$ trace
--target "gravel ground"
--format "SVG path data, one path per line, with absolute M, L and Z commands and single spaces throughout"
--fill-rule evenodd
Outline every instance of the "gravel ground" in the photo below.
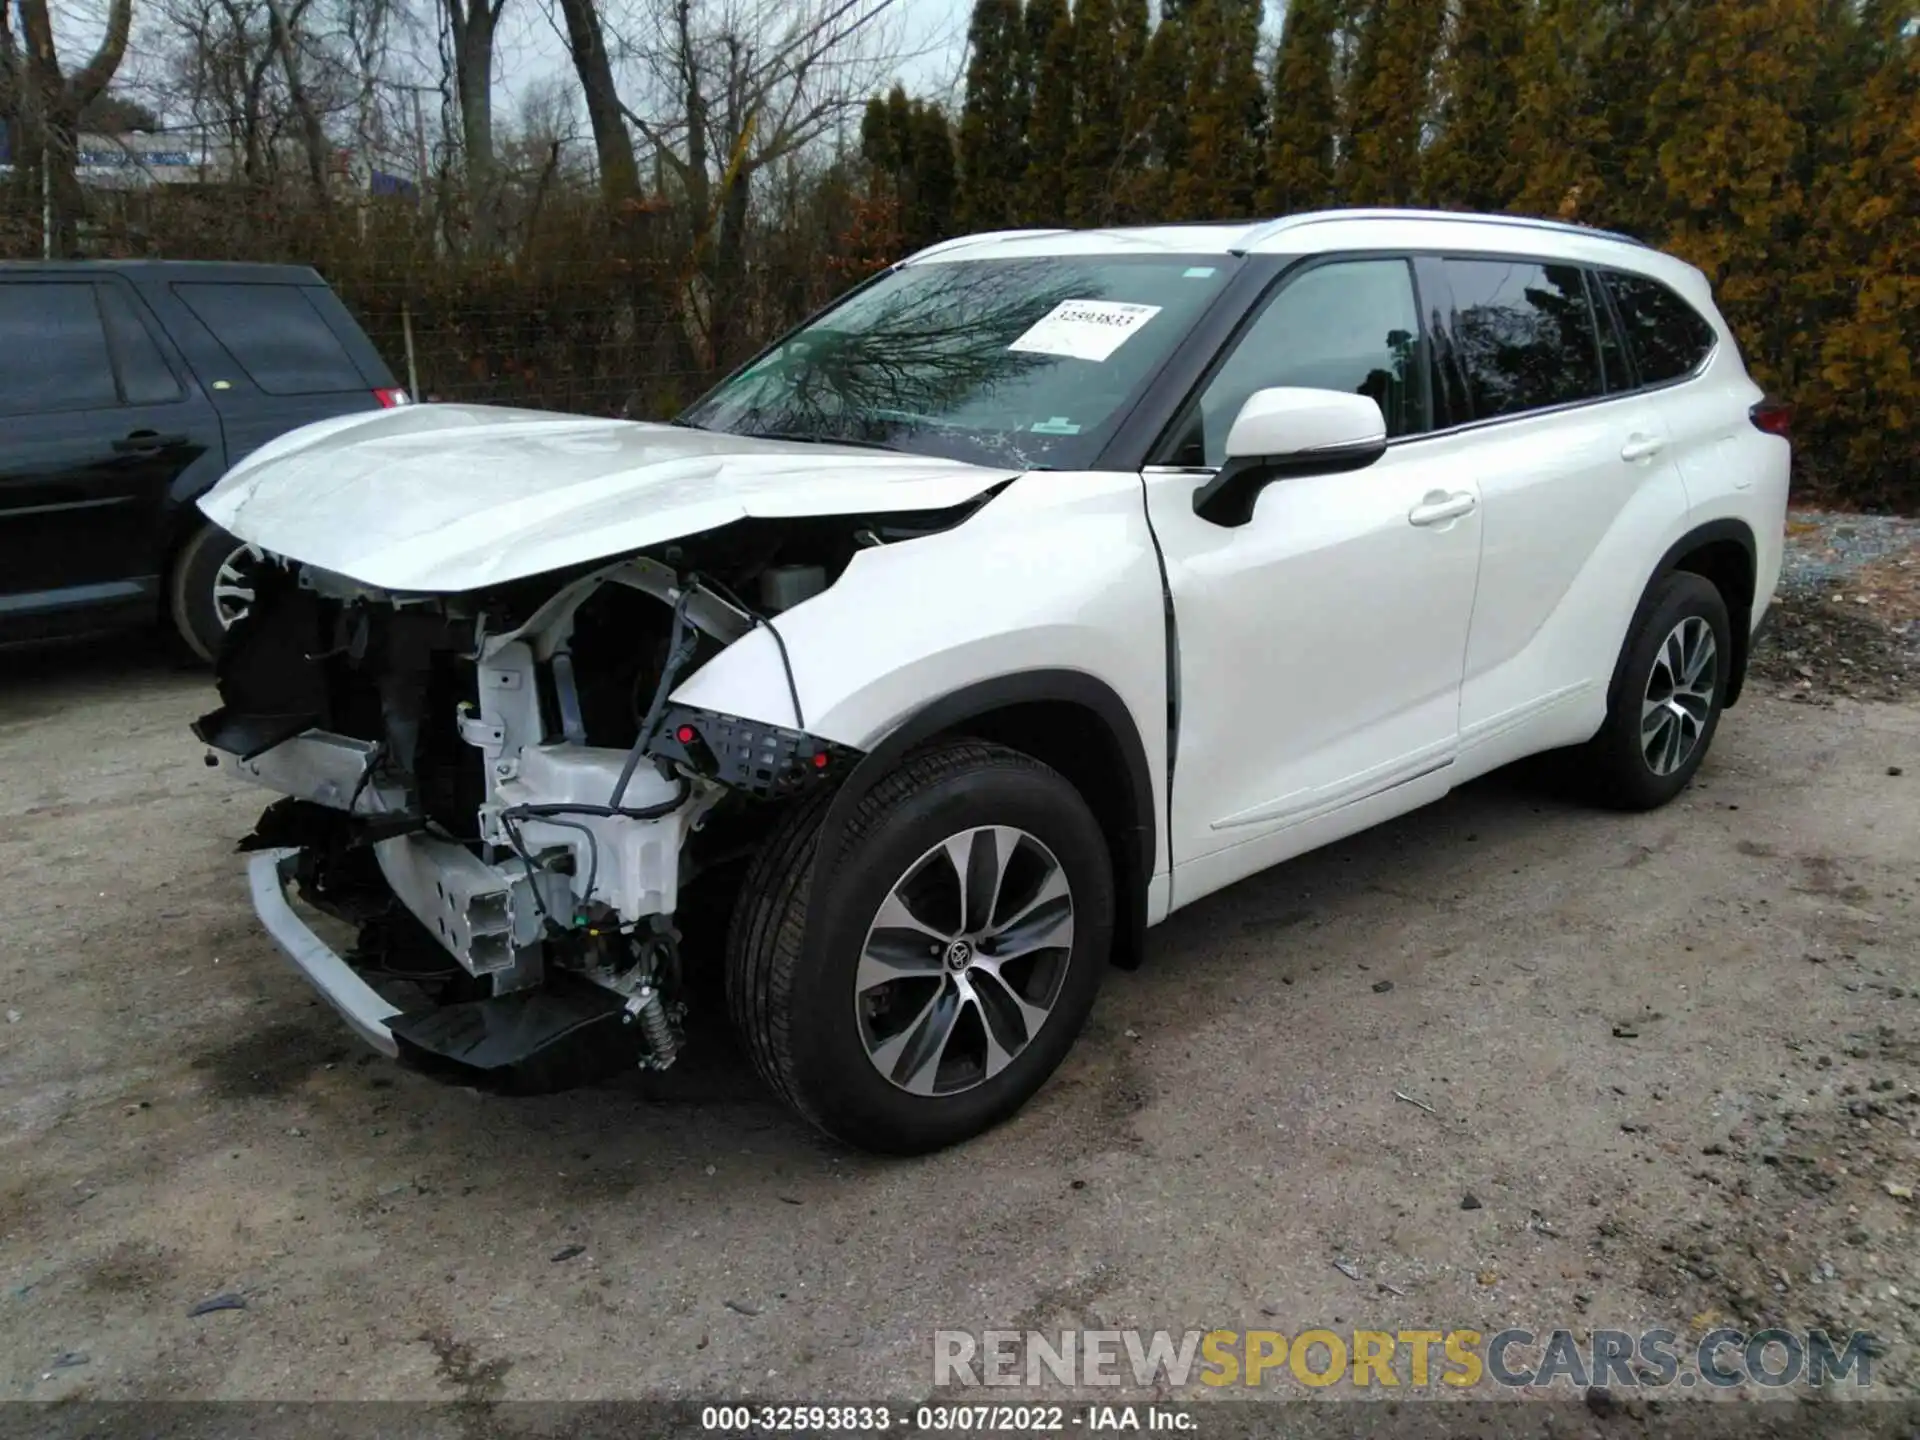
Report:
M 1782 586 L 1795 594 L 1831 589 L 1875 563 L 1911 556 L 1920 545 L 1920 518 L 1827 511 L 1795 510 L 1789 515 L 1790 541 L 1783 563 Z
M 207 683 L 122 645 L 41 655 L 0 675 L 0 1226 L 0 1398 L 522 1398 L 755 1395 L 911 1399 L 928 1395 L 936 1327 L 1623 1328 L 1783 1324 L 1876 1332 L 1881 1394 L 1915 1395 L 1920 1294 L 1914 1189 L 1920 1188 L 1920 703 L 1803 690 L 1792 668 L 1758 677 L 1693 789 L 1663 812 L 1627 817 L 1583 811 L 1520 773 L 1497 775 L 1415 815 L 1231 888 L 1157 929 L 1143 970 L 1110 976 L 1088 1031 L 1060 1074 L 1022 1116 L 969 1147 L 910 1163 L 872 1160 L 826 1144 L 765 1097 L 721 1034 L 709 1032 L 678 1070 L 563 1096 L 503 1101 L 443 1087 L 364 1053 L 258 932 L 233 847 L 261 802 L 201 768 L 184 725 L 209 704 Z M 188 1313 L 223 1294 L 245 1307 Z
M 1789 516 L 1788 541 L 1772 629 L 1754 653 L 1754 670 L 1801 703 L 1825 704 L 1837 697 L 1876 700 L 1920 698 L 1920 522 L 1910 518 L 1796 510 Z

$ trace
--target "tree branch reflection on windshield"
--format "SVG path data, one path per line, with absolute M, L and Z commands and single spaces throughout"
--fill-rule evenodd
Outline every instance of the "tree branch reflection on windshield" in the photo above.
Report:
M 1075 467 L 1088 464 L 1122 405 L 1158 366 L 1214 293 L 1211 284 L 1195 284 L 1186 261 L 1156 256 L 1148 263 L 1102 256 L 921 264 L 894 272 L 788 340 L 682 418 L 703 428 L 770 437 L 884 446 L 1016 468 Z M 1008 348 L 1064 302 L 1108 300 L 1155 306 L 1157 312 L 1102 361 Z

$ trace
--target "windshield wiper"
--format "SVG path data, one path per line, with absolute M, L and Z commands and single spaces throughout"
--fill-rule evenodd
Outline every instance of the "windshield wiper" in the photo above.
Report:
M 913 453 L 900 446 L 885 442 L 813 434 L 794 431 L 738 431 L 743 437 L 827 445 L 840 445 L 899 453 Z

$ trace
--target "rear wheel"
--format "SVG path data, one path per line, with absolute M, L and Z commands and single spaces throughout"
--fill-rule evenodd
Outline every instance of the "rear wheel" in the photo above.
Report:
M 1690 572 L 1674 572 L 1657 582 L 1625 647 L 1603 727 L 1586 748 L 1587 775 L 1596 799 L 1617 809 L 1642 810 L 1664 805 L 1685 788 L 1705 758 L 1721 716 L 1732 654 L 1730 622 L 1723 597 L 1711 582 Z
M 1090 1009 L 1109 957 L 1114 907 L 1112 867 L 1102 832 L 1084 800 L 1062 776 L 1026 755 L 978 742 L 961 740 L 913 755 L 860 800 L 817 914 L 808 911 L 826 797 L 793 815 L 772 835 L 745 879 L 731 928 L 727 961 L 728 1000 L 734 1023 L 763 1078 L 807 1119 L 849 1143 L 892 1154 L 926 1152 L 969 1138 L 1012 1114 L 1037 1091 L 1065 1056 Z
M 219 527 L 208 524 L 195 533 L 178 553 L 169 582 L 169 608 L 173 625 L 186 645 L 202 660 L 211 661 L 218 652 L 228 629 L 249 610 L 255 598 L 252 570 L 263 558 L 258 548 L 241 541 Z

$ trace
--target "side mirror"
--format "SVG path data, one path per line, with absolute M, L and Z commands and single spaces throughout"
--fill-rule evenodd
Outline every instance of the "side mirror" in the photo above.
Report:
M 1224 463 L 1213 479 L 1196 491 L 1193 502 L 1195 513 L 1217 525 L 1238 527 L 1250 521 L 1259 492 L 1270 482 L 1287 477 L 1344 472 L 1369 467 L 1386 452 L 1386 424 L 1377 402 L 1365 395 L 1320 389 L 1279 387 L 1259 390 L 1247 399 L 1228 433 Z

